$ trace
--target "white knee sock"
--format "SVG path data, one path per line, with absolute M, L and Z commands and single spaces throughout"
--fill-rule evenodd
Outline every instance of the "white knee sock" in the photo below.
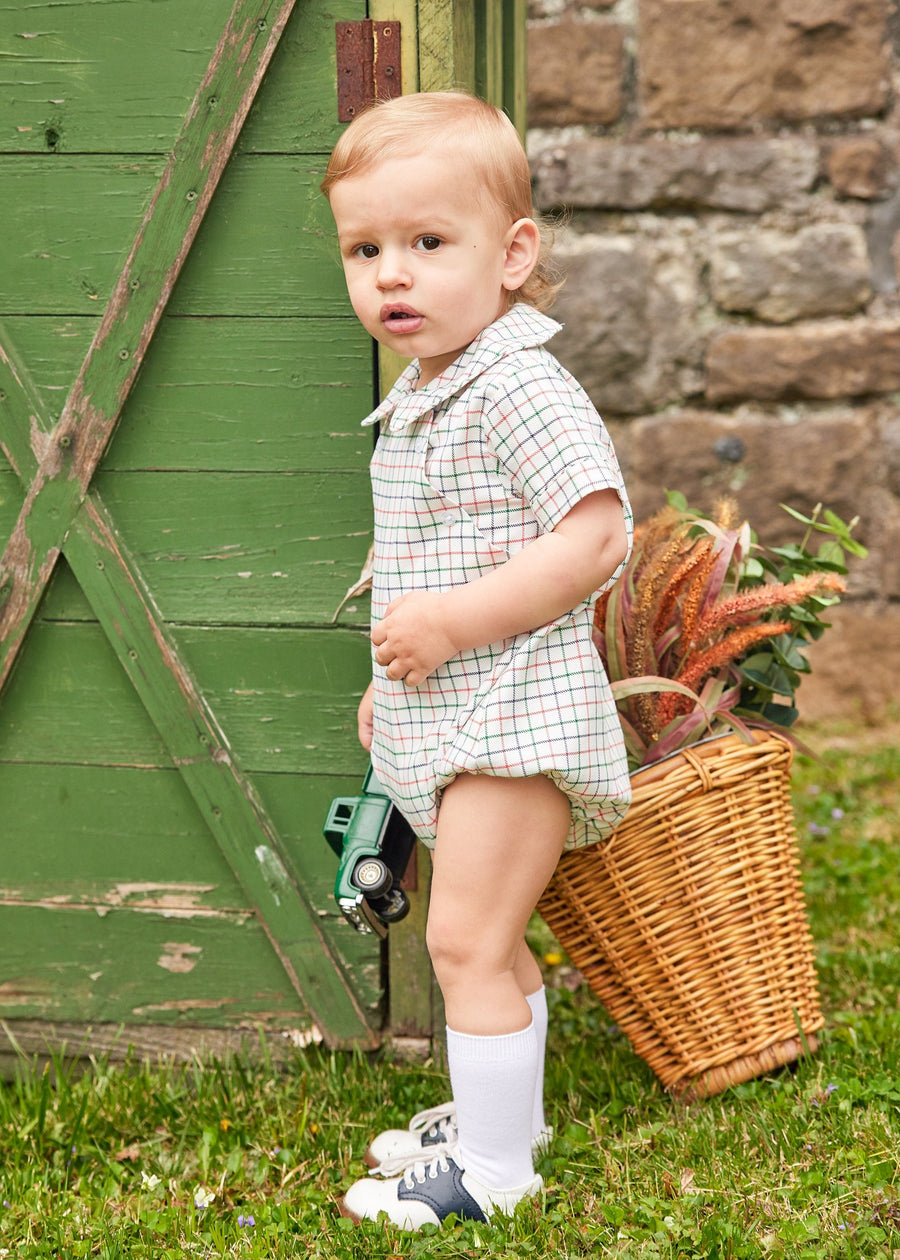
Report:
M 531 1180 L 534 1174 L 531 1150 L 532 1128 L 538 1047 L 533 1023 L 523 1031 L 497 1036 L 477 1036 L 458 1033 L 447 1027 L 448 1064 L 457 1112 L 460 1165 L 491 1189 L 511 1189 Z
M 545 986 L 542 986 L 539 990 L 525 997 L 531 1009 L 538 1048 L 537 1074 L 533 1108 L 532 1137 L 538 1137 L 545 1127 L 544 1098 L 544 1079 L 546 1043 L 549 1020 Z

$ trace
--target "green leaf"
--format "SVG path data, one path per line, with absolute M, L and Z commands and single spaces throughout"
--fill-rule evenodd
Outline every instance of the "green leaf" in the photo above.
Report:
M 815 518 L 810 518 L 781 502 L 779 506 L 789 514 L 790 516 L 806 525 L 815 525 Z
M 792 706 L 776 704 L 766 704 L 762 711 L 764 717 L 774 724 L 787 728 L 794 724 L 799 716 L 799 711 Z
M 687 500 L 683 493 L 676 491 L 664 490 L 667 504 L 682 513 L 688 513 L 688 508 Z
M 827 540 L 820 545 L 817 555 L 819 562 L 842 565 L 844 556 L 844 549 L 841 544 L 833 540 Z

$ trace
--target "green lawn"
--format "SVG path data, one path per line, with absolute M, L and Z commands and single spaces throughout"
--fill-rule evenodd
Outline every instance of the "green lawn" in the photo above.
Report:
M 433 1064 L 411 1066 L 317 1051 L 304 1053 L 286 1075 L 260 1061 L 165 1067 L 142 1064 L 43 1074 L 24 1063 L 17 1082 L 0 1086 L 0 1257 L 376 1257 L 654 1257 L 891 1258 L 900 1257 L 900 1012 L 897 979 L 900 974 L 899 751 L 888 743 L 849 738 L 815 762 L 800 757 L 796 772 L 797 819 L 827 1022 L 818 1054 L 800 1065 L 688 1107 L 667 1097 L 566 963 L 548 967 L 553 1018 L 548 1060 L 548 1113 L 559 1135 L 540 1166 L 546 1183 L 545 1203 L 524 1205 L 514 1219 L 410 1237 L 378 1226 L 354 1227 L 337 1216 L 333 1201 L 350 1180 L 365 1173 L 360 1157 L 370 1134 L 447 1095 L 445 1079 Z M 546 935 L 536 926 L 535 942 L 547 949 Z

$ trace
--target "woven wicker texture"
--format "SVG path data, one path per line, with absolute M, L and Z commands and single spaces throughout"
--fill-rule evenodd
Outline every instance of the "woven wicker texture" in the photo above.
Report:
M 634 774 L 632 807 L 609 843 L 566 853 L 537 908 L 609 1013 L 667 1089 L 691 1097 L 710 1095 L 797 1058 L 805 1047 L 815 1050 L 814 1034 L 822 1025 L 790 795 L 791 746 L 777 736 L 761 735 L 753 746 L 732 735 L 708 741 Z

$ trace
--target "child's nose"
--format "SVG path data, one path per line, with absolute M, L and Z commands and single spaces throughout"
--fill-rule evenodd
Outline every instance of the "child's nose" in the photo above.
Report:
M 410 281 L 409 271 L 398 252 L 384 250 L 380 255 L 377 282 L 380 289 L 386 289 L 408 286 Z

